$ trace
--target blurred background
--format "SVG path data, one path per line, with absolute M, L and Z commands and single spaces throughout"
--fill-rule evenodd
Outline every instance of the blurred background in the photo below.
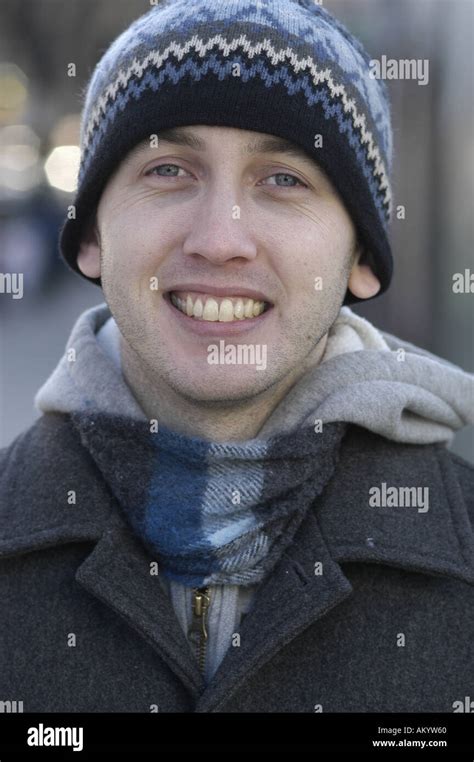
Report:
M 79 120 L 82 93 L 101 54 L 127 25 L 151 7 L 146 0 L 0 0 L 0 273 L 24 272 L 24 294 L 22 300 L 0 293 L 0 447 L 6 445 L 37 417 L 32 398 L 63 353 L 73 323 L 83 309 L 103 301 L 101 291 L 69 271 L 59 258 L 57 246 L 58 233 L 68 205 L 72 202 L 79 157 Z M 473 251 L 474 87 L 473 0 L 325 0 L 324 4 L 362 40 L 372 58 L 429 59 L 429 85 L 423 86 L 412 80 L 387 81 L 392 103 L 395 140 L 394 206 L 405 206 L 405 219 L 394 219 L 392 232 L 396 277 L 386 295 L 354 310 L 384 329 L 474 372 L 474 295 L 453 293 L 453 273 L 474 272 Z M 452 449 L 474 462 L 474 434 L 472 426 L 457 436 Z M 68 76 L 70 63 L 75 64 L 75 77 Z

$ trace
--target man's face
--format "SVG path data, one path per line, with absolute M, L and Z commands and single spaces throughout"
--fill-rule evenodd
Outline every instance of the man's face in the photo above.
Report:
M 337 316 L 344 298 L 356 248 L 355 228 L 330 180 L 306 154 L 263 150 L 258 141 L 282 141 L 269 135 L 227 127 L 189 126 L 161 133 L 157 146 L 148 140 L 136 147 L 123 161 L 106 186 L 97 211 L 98 239 L 83 243 L 78 261 L 83 273 L 96 278 L 100 272 L 105 298 L 125 340 L 125 352 L 133 354 L 147 378 L 158 389 L 164 384 L 183 397 L 208 403 L 251 398 L 313 365 L 319 346 Z M 226 347 L 244 345 L 255 348 L 233 363 L 210 361 L 222 339 Z

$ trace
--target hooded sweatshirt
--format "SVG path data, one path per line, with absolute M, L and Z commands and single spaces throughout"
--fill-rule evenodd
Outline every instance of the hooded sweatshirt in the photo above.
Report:
M 259 438 L 266 438 L 304 426 L 338 421 L 356 424 L 393 441 L 414 444 L 449 443 L 457 430 L 474 422 L 474 376 L 428 352 L 381 331 L 346 307 L 342 307 L 338 317 L 330 330 L 324 354 L 319 364 L 305 373 L 273 410 L 258 433 Z M 74 326 L 59 364 L 34 398 L 39 412 L 77 413 L 91 407 L 102 412 L 143 420 L 147 418 L 124 379 L 121 368 L 120 331 L 105 303 L 83 312 Z M 212 679 L 252 603 L 253 596 L 257 586 L 211 585 L 207 625 L 208 635 L 204 676 L 207 682 Z M 161 576 L 160 581 L 169 596 L 181 627 L 188 637 L 193 617 L 193 592 L 191 588 Z

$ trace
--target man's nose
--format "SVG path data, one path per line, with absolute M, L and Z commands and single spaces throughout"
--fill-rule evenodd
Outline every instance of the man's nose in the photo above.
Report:
M 243 209 L 239 203 L 240 197 L 233 184 L 222 180 L 205 194 L 197 207 L 192 220 L 188 220 L 188 234 L 185 239 L 182 252 L 189 255 L 199 255 L 217 264 L 236 258 L 252 260 L 257 256 L 257 247 L 248 216 L 248 211 Z

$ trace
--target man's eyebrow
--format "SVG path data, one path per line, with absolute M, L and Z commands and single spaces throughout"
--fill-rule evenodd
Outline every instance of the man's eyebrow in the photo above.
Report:
M 270 135 L 258 138 L 244 146 L 242 151 L 242 155 L 254 155 L 260 153 L 281 153 L 294 156 L 301 159 L 315 163 L 303 148 L 288 140 L 275 136 Z M 185 146 L 197 151 L 202 151 L 206 150 L 206 142 L 198 136 L 190 132 L 186 132 L 181 128 L 171 128 L 162 130 L 157 133 L 158 139 L 158 146 L 161 141 L 176 145 Z M 150 149 L 150 142 L 147 140 L 137 146 L 133 151 L 129 158 L 137 158 Z
M 303 148 L 292 142 L 283 138 L 269 135 L 269 136 L 257 139 L 252 143 L 247 144 L 243 152 L 250 155 L 258 153 L 281 153 L 294 156 L 309 161 L 313 161 L 306 151 Z
M 205 141 L 189 132 L 185 132 L 177 127 L 173 127 L 167 130 L 161 130 L 157 133 L 158 141 L 158 146 L 152 146 L 151 141 L 151 137 L 139 144 L 130 152 L 129 157 L 130 161 L 134 160 L 152 148 L 158 148 L 161 140 L 167 143 L 172 143 L 179 146 L 184 146 L 187 148 L 192 148 L 196 151 L 204 151 L 206 147 Z

